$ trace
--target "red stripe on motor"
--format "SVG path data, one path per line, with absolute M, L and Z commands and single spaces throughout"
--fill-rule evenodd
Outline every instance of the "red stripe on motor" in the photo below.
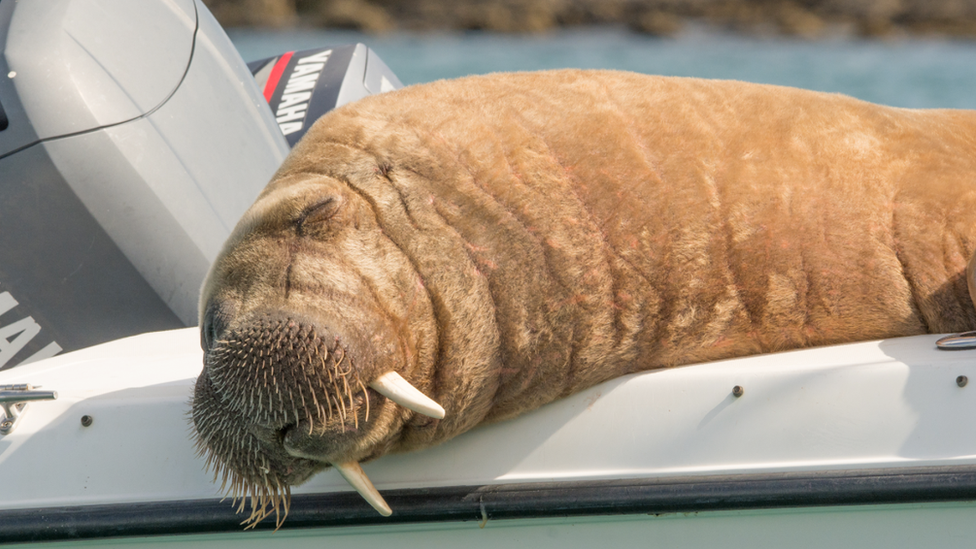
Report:
M 280 57 L 273 68 L 266 83 L 264 90 L 264 98 L 270 103 L 274 92 L 288 63 L 293 55 L 294 52 L 287 52 Z

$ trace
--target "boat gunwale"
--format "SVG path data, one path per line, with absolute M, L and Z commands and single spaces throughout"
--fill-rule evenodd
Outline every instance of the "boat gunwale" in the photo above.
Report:
M 383 495 L 395 512 L 391 517 L 380 517 L 356 492 L 293 495 L 290 513 L 280 528 L 325 528 L 351 526 L 624 515 L 688 513 L 836 506 L 976 501 L 976 465 L 933 466 L 620 479 L 499 484 L 385 490 Z M 241 532 L 243 517 L 227 499 L 205 499 L 31 508 L 0 510 L 0 543 L 15 543 L 143 536 Z M 275 529 L 274 520 L 264 520 L 256 529 Z

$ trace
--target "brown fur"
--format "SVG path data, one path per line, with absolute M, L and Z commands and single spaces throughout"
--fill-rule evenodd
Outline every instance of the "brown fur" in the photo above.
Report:
M 431 83 L 365 99 L 324 116 L 301 141 L 235 230 L 207 280 L 202 299 L 203 330 L 213 332 L 193 408 L 202 444 L 239 482 L 283 486 L 301 481 L 326 464 L 290 457 L 279 446 L 284 437 L 330 464 L 431 446 L 485 422 L 508 418 L 603 381 L 628 373 L 702 361 L 823 344 L 976 328 L 963 270 L 976 245 L 976 113 L 964 111 L 895 109 L 842 96 L 736 82 L 662 78 L 615 72 L 556 71 L 530 74 L 502 74 Z M 374 392 L 321 381 L 350 366 L 353 383 L 366 383 L 393 368 L 447 409 L 445 420 L 432 420 L 391 403 Z M 275 384 L 306 384 L 304 392 L 276 393 L 266 376 L 272 367 Z M 282 326 L 305 333 L 300 352 L 295 336 L 282 336 Z

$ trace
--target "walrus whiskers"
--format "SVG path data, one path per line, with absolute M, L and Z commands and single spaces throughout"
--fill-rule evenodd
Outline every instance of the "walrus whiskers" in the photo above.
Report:
M 264 483 L 251 482 L 222 464 L 213 452 L 203 449 L 206 456 L 205 460 L 206 468 L 214 472 L 214 482 L 220 481 L 220 490 L 230 497 L 237 513 L 242 513 L 249 504 L 251 509 L 250 516 L 240 523 L 247 529 L 251 529 L 274 512 L 276 529 L 282 525 L 289 512 L 291 495 L 290 486 L 277 479 L 268 479 L 269 469 L 264 464 L 257 467 L 263 474 Z
M 315 394 L 314 389 L 310 392 L 312 400 L 315 407 L 315 412 L 318 417 L 319 421 L 325 421 L 325 418 L 323 417 L 322 408 Z M 307 385 L 311 386 L 311 381 L 308 377 L 308 373 L 303 370 L 304 379 Z M 309 423 L 309 435 L 313 434 L 314 422 L 310 420 Z M 306 414 L 310 416 L 312 414 Z
M 361 379 L 357 378 L 357 382 L 358 382 L 363 393 L 365 406 L 366 408 L 364 421 L 368 422 L 369 420 L 370 409 L 369 398 L 366 387 L 362 382 Z
M 205 468 L 214 472 L 214 482 L 220 481 L 220 490 L 232 498 L 232 504 L 237 506 L 237 513 L 243 512 L 246 506 L 250 503 L 251 513 L 241 524 L 248 528 L 252 528 L 273 512 L 276 516 L 276 529 L 280 527 L 287 516 L 290 506 L 290 487 L 276 479 L 271 483 L 267 476 L 270 471 L 265 465 L 257 467 L 262 471 L 265 484 L 258 484 L 248 481 L 243 477 L 221 463 L 218 456 L 207 448 L 198 445 L 198 451 L 205 455 Z

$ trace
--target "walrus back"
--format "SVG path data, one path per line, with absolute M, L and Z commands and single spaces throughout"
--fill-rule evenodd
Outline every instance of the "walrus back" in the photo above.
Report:
M 631 372 L 763 352 L 865 339 L 976 328 L 976 318 L 962 273 L 974 247 L 974 115 L 968 112 L 904 110 L 877 106 L 842 96 L 734 82 L 662 78 L 612 72 L 559 71 L 547 73 L 495 75 L 428 84 L 365 99 L 323 117 L 284 164 L 275 180 L 302 173 L 319 173 L 345 181 L 372 204 L 383 233 L 410 258 L 432 301 L 440 341 L 435 391 L 459 399 L 441 434 L 446 437 L 479 422 L 509 417 L 596 383 Z

